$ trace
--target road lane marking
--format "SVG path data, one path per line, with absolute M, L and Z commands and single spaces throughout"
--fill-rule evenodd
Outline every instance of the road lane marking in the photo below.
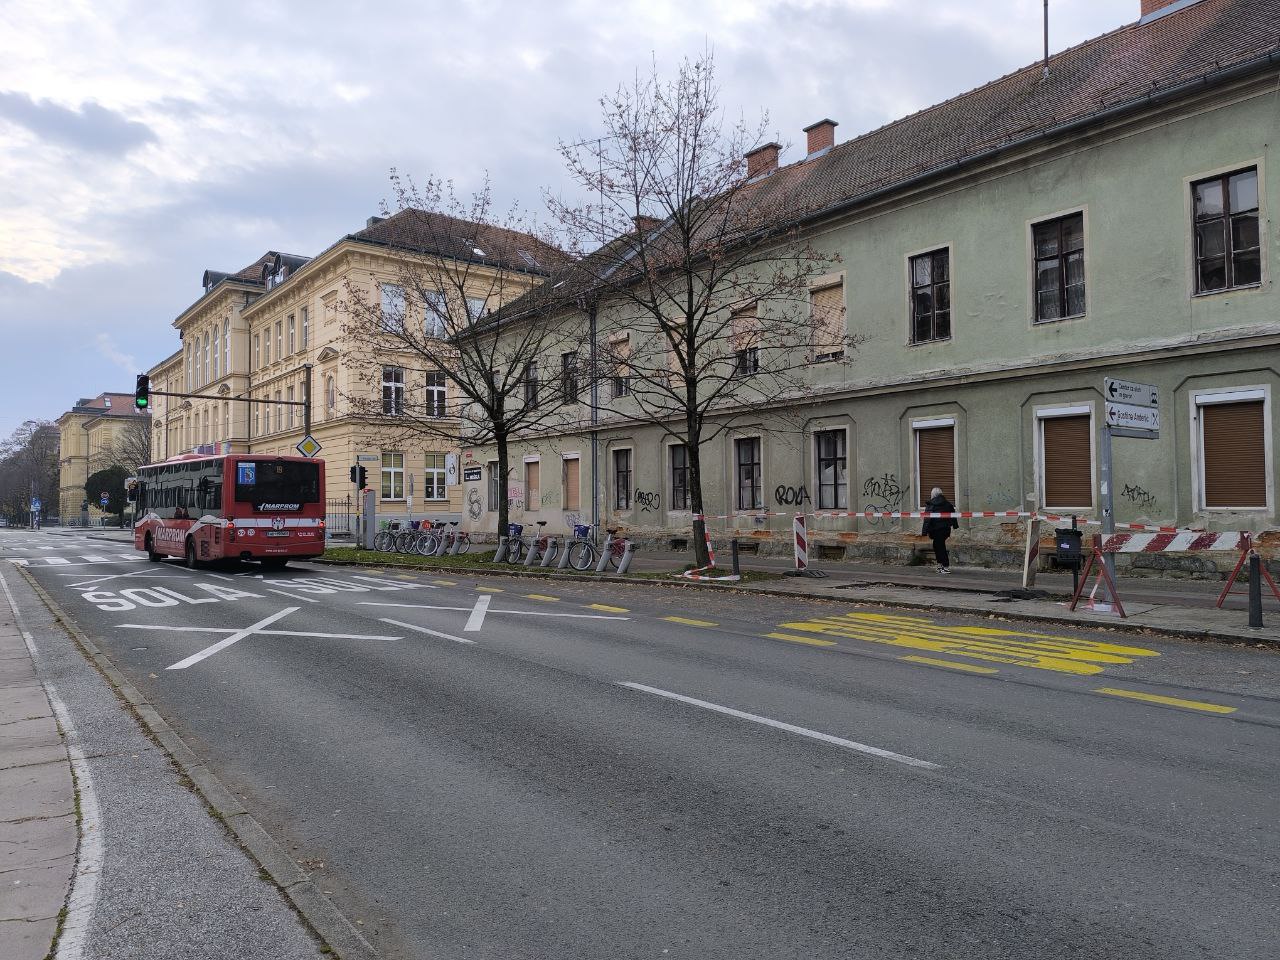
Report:
M 988 662 L 1014 665 L 1079 675 L 1101 674 L 1105 665 L 1133 663 L 1135 658 L 1160 656 L 1157 651 L 1090 640 L 993 627 L 939 625 L 927 618 L 889 614 L 855 612 L 779 624 L 780 630 L 885 644 L 933 653 L 941 653 Z
M 702 620 L 686 618 L 675 616 L 667 616 L 659 618 L 665 621 L 685 625 L 704 627 L 713 627 L 719 625 L 716 623 Z
M 908 662 L 953 669 L 968 672 L 982 674 L 995 674 L 999 672 L 998 668 L 994 668 L 942 660 L 925 656 L 909 655 L 898 659 Z
M 474 644 L 477 642 L 470 639 L 458 637 L 405 622 L 398 621 L 390 618 L 379 618 L 381 622 L 386 623 L 432 636 L 463 644 Z
M 289 607 L 272 615 L 245 629 L 233 632 L 226 638 L 166 668 L 168 670 L 181 670 L 200 662 L 205 659 L 255 633 L 267 626 L 300 609 L 296 607 Z M 139 626 L 127 624 L 122 626 L 134 628 Z M 193 631 L 200 628 L 180 628 Z M 152 627 L 140 627 L 144 629 L 155 629 Z
M 1094 692 L 1107 695 L 1120 697 L 1163 705 L 1223 715 L 1236 712 L 1237 708 L 1213 703 L 1183 699 L 1118 688 L 1105 687 L 1096 689 Z
M 629 609 L 610 605 L 595 603 L 585 605 L 587 609 L 591 609 L 613 613 L 628 613 Z
M 458 582 L 450 580 L 433 580 L 432 583 L 436 585 L 443 586 L 456 586 Z
M 108 580 L 137 577 L 147 577 L 159 579 L 192 579 L 195 575 L 172 570 L 173 568 L 161 568 L 157 571 L 150 568 L 127 573 L 99 576 L 67 585 L 73 588 L 79 588 L 104 582 Z M 73 574 L 60 574 L 60 576 L 73 577 L 83 577 L 83 572 Z
M 768 638 L 793 642 L 822 647 L 834 646 L 837 645 L 835 641 L 826 640 L 813 637 L 807 637 L 775 632 L 763 635 Z
M 539 594 L 527 594 L 523 597 L 531 599 L 548 602 L 559 602 L 560 598 L 552 596 Z
M 504 592 L 503 588 L 490 587 L 486 586 L 479 586 L 475 589 L 480 592 L 495 593 L 499 593 Z
M 487 612 L 491 614 L 510 614 L 523 616 L 609 620 L 631 620 L 629 617 L 598 614 L 584 614 L 490 608 Z M 474 607 L 441 606 L 405 603 L 362 601 L 357 605 L 366 605 L 398 608 L 455 611 L 471 612 Z
M 940 765 L 891 751 L 743 711 L 634 682 L 619 682 L 620 686 L 737 718 L 746 720 L 862 753 L 925 769 L 939 769 Z
M 320 602 L 314 598 L 303 596 L 283 590 L 272 588 L 265 588 L 268 592 L 272 592 L 281 595 L 300 601 L 315 603 Z
M 464 627 L 464 632 L 476 632 L 482 629 L 483 623 L 493 597 L 487 593 L 478 597 Z

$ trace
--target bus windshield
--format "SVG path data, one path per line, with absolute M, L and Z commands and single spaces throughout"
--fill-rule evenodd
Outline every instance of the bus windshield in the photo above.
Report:
M 316 503 L 319 499 L 319 469 L 317 463 L 264 459 L 260 460 L 240 460 L 235 463 L 235 477 L 234 498 L 236 502 L 253 504 L 254 510 L 276 512 L 301 510 L 303 504 Z

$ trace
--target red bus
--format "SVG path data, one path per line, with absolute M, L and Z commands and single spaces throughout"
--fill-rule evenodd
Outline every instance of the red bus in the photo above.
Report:
M 134 494 L 136 503 L 135 546 L 155 562 L 166 556 L 183 557 L 190 568 L 219 559 L 257 560 L 267 567 L 282 568 L 289 559 L 310 559 L 322 555 L 325 545 L 324 461 L 303 458 L 246 454 L 211 456 L 188 454 L 139 468 Z

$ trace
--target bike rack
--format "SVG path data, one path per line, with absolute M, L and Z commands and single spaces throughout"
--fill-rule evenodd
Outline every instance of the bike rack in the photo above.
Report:
M 504 562 L 508 549 L 508 536 L 500 536 L 497 549 L 493 557 L 492 562 L 496 564 Z
M 548 537 L 546 547 L 539 565 L 540 568 L 546 568 L 550 567 L 551 560 L 557 553 L 559 545 L 559 541 L 553 537 Z
M 628 572 L 630 564 L 636 549 L 635 545 L 631 540 L 626 540 L 623 554 L 619 562 L 617 573 L 619 576 L 624 575 Z
M 607 568 L 611 549 L 613 541 L 613 534 L 607 534 L 595 571 L 597 574 L 605 572 Z

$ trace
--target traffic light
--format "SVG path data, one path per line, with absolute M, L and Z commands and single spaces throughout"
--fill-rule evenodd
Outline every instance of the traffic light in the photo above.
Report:
M 363 489 L 366 485 L 366 477 L 367 473 L 366 468 L 362 465 L 354 465 L 350 468 L 349 475 L 351 482 L 359 488 Z
M 149 399 L 150 387 L 149 376 L 145 374 L 139 374 L 136 379 L 135 396 L 135 407 L 139 410 L 146 410 L 149 406 Z

